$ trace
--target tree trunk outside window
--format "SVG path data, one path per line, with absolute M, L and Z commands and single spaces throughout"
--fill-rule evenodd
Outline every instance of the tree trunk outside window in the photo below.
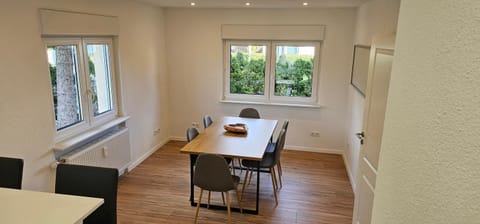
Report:
M 58 46 L 56 52 L 56 71 L 57 93 L 57 127 L 64 127 L 75 123 L 79 120 L 79 108 L 77 90 L 76 69 L 76 65 L 73 59 L 74 59 L 73 51 L 71 46 Z

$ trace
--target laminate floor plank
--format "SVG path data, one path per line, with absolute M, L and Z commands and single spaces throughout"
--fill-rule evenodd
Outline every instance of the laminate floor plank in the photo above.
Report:
M 326 224 L 350 224 L 352 219 L 354 197 L 342 158 L 340 155 L 285 150 L 282 154 L 283 186 L 278 192 L 279 205 L 275 206 L 273 191 L 270 174 L 261 172 L 260 199 L 260 215 L 255 215 L 232 212 L 232 223 L 275 224 L 309 224 L 313 223 Z M 189 155 L 180 153 L 180 149 L 187 143 L 180 141 L 170 141 L 130 172 L 122 176 L 119 181 L 117 211 L 118 217 L 118 223 L 125 224 L 136 223 L 140 224 L 153 223 L 193 223 L 195 212 L 195 207 L 190 206 L 189 199 Z M 200 208 L 198 223 L 227 223 L 228 219 L 226 211 Z M 246 187 L 242 203 L 243 207 L 254 209 L 255 203 L 256 173 L 254 173 L 251 183 Z M 211 204 L 223 205 L 220 193 L 212 192 Z M 230 191 L 231 205 L 238 206 L 234 191 Z M 238 187 L 240 192 L 245 173 L 237 169 L 236 174 L 242 178 L 241 183 Z M 199 189 L 195 188 L 195 200 L 198 201 Z M 207 202 L 207 196 L 205 192 L 202 202 Z

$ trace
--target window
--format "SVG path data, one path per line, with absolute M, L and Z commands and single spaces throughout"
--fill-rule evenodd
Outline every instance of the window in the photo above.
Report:
M 225 56 L 226 60 L 224 100 L 251 101 L 269 103 L 282 103 L 305 104 L 313 105 L 317 103 L 316 97 L 318 76 L 319 54 L 320 42 L 283 41 L 239 41 L 225 40 Z
M 112 38 L 47 38 L 45 40 L 47 57 L 49 66 L 56 128 L 59 136 L 66 136 L 78 133 L 98 124 L 113 119 L 116 115 L 114 83 L 113 61 L 112 54 Z

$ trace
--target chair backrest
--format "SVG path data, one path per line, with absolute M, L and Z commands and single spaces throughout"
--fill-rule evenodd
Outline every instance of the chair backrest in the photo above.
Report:
M 274 155 L 274 164 L 276 164 L 280 159 L 282 149 L 283 150 L 285 142 L 286 134 L 286 129 L 282 129 L 275 144 Z
M 213 122 L 213 120 L 211 116 L 209 115 L 205 115 L 203 118 L 204 129 L 205 128 L 206 128 L 210 126 Z
M 242 109 L 239 115 L 239 117 L 250 118 L 260 118 L 260 114 L 259 113 L 256 109 L 252 108 L 246 108 Z
M 228 165 L 224 158 L 218 155 L 210 154 L 200 154 L 197 159 L 195 166 L 193 184 L 205 190 L 213 191 L 224 192 L 235 189 L 235 185 L 229 170 Z
M 55 192 L 57 193 L 102 198 L 104 199 L 104 203 L 83 221 L 84 224 L 94 224 L 98 223 L 107 224 L 116 224 L 117 218 L 117 198 L 118 176 L 118 170 L 116 169 L 99 167 L 85 166 L 69 164 L 58 164 L 56 172 L 56 177 Z
M 186 132 L 186 137 L 188 142 L 192 141 L 196 136 L 198 136 L 199 133 L 197 129 L 192 127 L 190 128 L 188 128 Z
M 190 142 L 196 137 L 200 134 L 199 133 L 197 129 L 192 127 L 191 127 L 187 129 L 186 134 L 187 141 Z M 197 155 L 195 154 L 190 154 L 191 159 L 190 160 L 191 166 L 192 166 L 196 165 L 194 164 L 197 158 Z
M 289 123 L 288 119 L 287 121 L 286 119 L 283 124 L 281 129 L 279 130 L 285 130 L 285 135 L 286 135 Z M 277 137 L 276 141 L 278 142 L 280 138 L 280 132 L 279 135 Z
M 8 188 L 21 189 L 23 172 L 23 160 L 21 159 L 14 158 L 0 157 L 0 187 Z
M 288 129 L 289 121 L 290 120 L 285 120 L 282 126 L 282 130 L 283 129 L 287 130 Z

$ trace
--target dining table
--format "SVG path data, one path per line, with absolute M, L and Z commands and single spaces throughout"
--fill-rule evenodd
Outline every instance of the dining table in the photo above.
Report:
M 195 138 L 181 149 L 180 152 L 190 154 L 190 200 L 192 207 L 197 205 L 194 199 L 194 189 L 193 180 L 195 159 L 197 154 L 214 154 L 226 157 L 252 160 L 257 161 L 261 161 L 275 129 L 277 124 L 278 120 L 250 118 L 237 117 L 231 116 L 225 116 L 215 121 Z M 256 195 L 255 210 L 243 208 L 243 213 L 255 214 L 259 214 L 259 208 L 260 166 L 256 168 L 257 174 Z M 245 125 L 246 133 L 238 133 L 226 131 L 224 126 L 229 124 L 233 125 L 240 124 Z M 226 209 L 226 206 L 209 205 L 210 208 Z M 232 211 L 240 211 L 240 208 L 232 208 Z M 205 204 L 201 204 L 202 207 L 208 207 Z M 242 169 L 240 166 L 236 168 Z
M 77 224 L 82 223 L 84 219 L 104 203 L 104 199 L 100 198 L 87 197 L 44 192 L 26 190 L 22 190 L 6 188 L 0 188 L 0 223 L 17 224 L 35 223 L 38 224 Z

